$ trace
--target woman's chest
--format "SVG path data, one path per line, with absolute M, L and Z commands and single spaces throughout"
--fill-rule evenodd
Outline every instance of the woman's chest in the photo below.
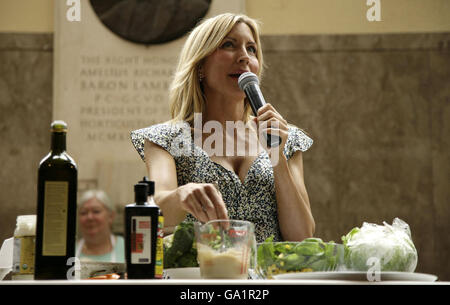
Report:
M 178 183 L 181 185 L 192 182 L 197 183 L 216 183 L 227 189 L 234 185 L 239 188 L 251 188 L 259 186 L 262 184 L 269 187 L 273 181 L 273 170 L 268 155 L 263 151 L 258 154 L 247 155 L 243 156 L 225 156 L 209 155 L 203 150 L 194 145 L 194 153 L 189 155 L 181 155 L 175 159 L 177 170 Z
M 250 169 L 258 156 L 244 156 L 222 157 L 212 156 L 211 159 L 214 163 L 218 164 L 230 171 L 235 173 L 237 175 L 243 184 Z

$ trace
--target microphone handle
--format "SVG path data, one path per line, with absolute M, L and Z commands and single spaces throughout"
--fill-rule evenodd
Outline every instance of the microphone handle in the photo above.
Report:
M 259 108 L 266 104 L 266 103 L 258 85 L 254 84 L 247 85 L 244 91 L 248 99 L 249 99 L 250 105 L 255 116 L 257 116 L 257 112 Z M 263 136 L 265 137 L 268 149 L 269 148 L 278 146 L 282 143 L 281 137 L 274 135 L 264 133 Z

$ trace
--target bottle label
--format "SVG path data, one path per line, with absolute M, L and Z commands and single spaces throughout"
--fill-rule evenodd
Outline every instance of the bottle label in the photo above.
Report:
M 45 184 L 44 207 L 43 236 L 42 256 L 66 256 L 67 229 L 68 205 L 68 198 L 69 182 L 65 181 L 46 181 Z
M 151 216 L 132 216 L 131 219 L 131 264 L 151 264 Z
M 17 275 L 34 274 L 35 247 L 35 236 L 22 236 L 20 237 L 14 237 L 13 256 L 13 274 Z
M 163 215 L 158 217 L 157 239 L 156 251 L 155 266 L 155 278 L 163 278 L 163 243 L 164 233 L 163 229 L 164 223 L 164 219 Z

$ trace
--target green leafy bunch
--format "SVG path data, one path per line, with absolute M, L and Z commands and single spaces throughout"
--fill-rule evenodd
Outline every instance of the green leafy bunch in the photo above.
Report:
M 195 237 L 194 226 L 193 222 L 181 222 L 175 229 L 174 233 L 164 238 L 164 269 L 171 268 L 194 267 L 198 267 L 197 255 L 197 251 L 195 241 Z
M 368 223 L 363 223 L 361 228 L 355 227 L 349 233 L 341 237 L 345 248 L 345 265 L 348 270 L 357 271 L 367 271 L 371 269 L 382 271 L 391 271 L 412 272 L 416 269 L 418 255 L 412 240 L 408 224 L 400 219 L 395 218 L 392 225 L 385 223 L 381 226 L 376 224 Z

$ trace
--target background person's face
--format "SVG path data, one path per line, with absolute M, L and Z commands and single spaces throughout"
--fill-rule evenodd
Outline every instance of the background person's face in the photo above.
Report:
M 92 198 L 83 204 L 79 210 L 79 220 L 80 230 L 84 238 L 85 237 L 93 237 L 98 234 L 110 234 L 110 227 L 112 223 L 113 217 L 112 213 L 96 198 Z
M 257 74 L 259 69 L 259 61 L 256 54 L 257 46 L 251 30 L 247 24 L 241 22 L 236 24 L 220 44 L 217 50 L 205 59 L 203 66 L 204 81 L 203 82 L 206 96 L 210 95 L 230 97 L 232 99 L 244 99 L 245 95 L 240 89 L 238 85 L 238 78 L 241 73 L 249 71 Z

